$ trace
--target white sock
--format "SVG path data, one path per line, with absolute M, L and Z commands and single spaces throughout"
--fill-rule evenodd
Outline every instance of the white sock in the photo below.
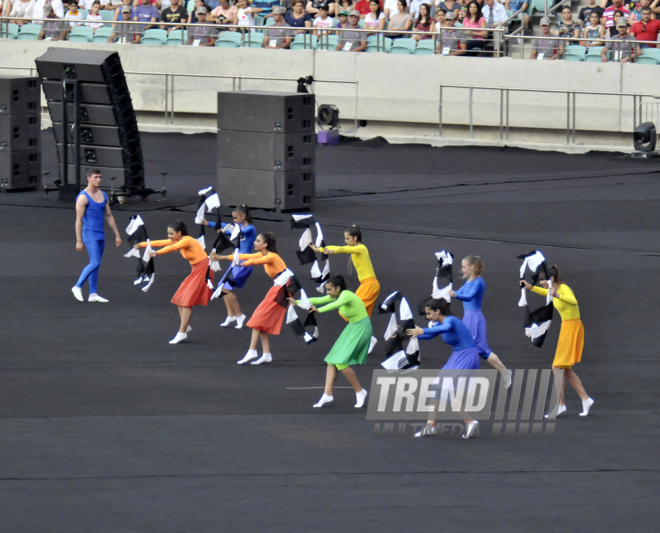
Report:
M 584 416 L 582 417 L 588 416 L 590 409 L 594 403 L 594 399 L 589 398 L 581 403 L 583 403 L 583 412 L 579 414 L 581 415 L 579 416 Z
M 314 404 L 313 407 L 315 408 L 319 408 L 323 406 L 325 404 L 332 402 L 334 398 L 330 395 L 328 395 L 324 393 L 318 403 Z
M 356 403 L 354 407 L 357 408 L 362 408 L 363 406 L 368 393 L 366 389 L 363 389 L 363 390 L 357 393 L 356 394 Z
M 222 327 L 227 327 L 237 320 L 237 317 L 235 316 L 227 316 L 227 317 L 224 322 L 219 325 Z
M 243 359 L 240 360 L 236 363 L 240 364 L 244 364 L 250 360 L 258 358 L 258 354 L 257 350 L 251 350 L 250 348 L 246 354 Z
M 246 319 L 246 315 L 242 314 L 241 316 L 236 318 L 236 321 L 237 323 L 235 327 L 237 329 L 241 329 Z
M 263 355 L 257 361 L 253 361 L 250 365 L 259 365 L 264 363 L 268 363 L 272 362 L 272 357 L 270 353 L 263 353 Z
M 555 418 L 560 415 L 564 413 L 567 409 L 565 405 L 559 405 L 557 409 L 557 414 L 556 412 Z M 545 415 L 545 418 L 549 418 L 551 417 L 551 413 Z
M 173 344 L 177 344 L 188 337 L 186 333 L 177 332 L 176 336 L 168 343 Z

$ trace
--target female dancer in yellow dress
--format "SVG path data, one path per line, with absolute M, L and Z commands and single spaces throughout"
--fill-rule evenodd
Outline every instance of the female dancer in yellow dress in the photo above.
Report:
M 316 252 L 331 254 L 351 254 L 352 263 L 355 267 L 360 284 L 355 293 L 364 304 L 369 318 L 371 317 L 373 308 L 380 291 L 380 285 L 375 275 L 367 247 L 361 242 L 362 236 L 359 226 L 354 225 L 345 231 L 344 235 L 346 246 L 328 246 L 321 248 L 311 245 L 312 249 Z
M 579 416 L 587 416 L 594 401 L 586 392 L 579 378 L 572 369 L 573 365 L 580 362 L 584 345 L 584 330 L 579 311 L 578 303 L 572 290 L 562 282 L 558 267 L 554 265 L 548 269 L 548 274 L 553 285 L 548 289 L 548 282 L 544 280 L 540 281 L 543 288 L 531 285 L 525 281 L 520 281 L 526 289 L 546 297 L 549 291 L 553 299 L 553 304 L 562 317 L 562 324 L 554 361 L 552 366 L 553 372 L 563 368 L 564 373 L 557 415 L 565 413 L 564 390 L 566 378 L 582 400 L 583 410 Z

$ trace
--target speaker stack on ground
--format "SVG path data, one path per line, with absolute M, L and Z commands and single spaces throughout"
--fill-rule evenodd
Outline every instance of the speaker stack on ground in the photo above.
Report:
M 86 172 L 88 168 L 96 167 L 102 171 L 104 188 L 110 186 L 110 180 L 114 178 L 113 186 L 134 194 L 144 188 L 144 164 L 140 137 L 130 95 L 118 53 L 60 48 L 51 48 L 35 61 L 42 83 L 54 129 L 59 160 L 60 176 L 64 177 L 64 146 L 68 145 L 67 158 L 68 180 L 65 185 L 86 186 Z M 63 80 L 66 80 L 68 134 L 66 139 L 63 128 L 63 103 L 64 97 Z M 79 108 L 79 154 L 75 154 L 75 143 L 76 91 Z M 81 168 L 81 183 L 75 183 L 76 161 L 79 157 Z
M 0 76 L 0 188 L 4 190 L 34 188 L 40 186 L 41 166 L 41 147 L 40 92 L 39 81 L 37 77 L 14 76 Z
M 244 204 L 254 207 L 287 211 L 313 208 L 315 200 L 315 96 L 308 93 L 287 93 L 255 91 L 218 92 L 218 171 L 217 188 L 223 205 L 234 206 Z

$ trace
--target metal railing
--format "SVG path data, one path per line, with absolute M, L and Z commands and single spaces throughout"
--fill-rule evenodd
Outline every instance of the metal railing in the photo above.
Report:
M 638 123 L 638 115 L 641 122 L 643 106 L 650 104 L 641 102 L 643 98 L 652 98 L 656 100 L 660 100 L 660 95 L 641 93 L 608 92 L 594 91 L 566 90 L 540 89 L 508 87 L 457 85 L 441 84 L 439 88 L 439 137 L 443 138 L 443 89 L 449 88 L 456 89 L 465 89 L 469 90 L 468 102 L 470 138 L 474 138 L 473 101 L 474 90 L 500 91 L 500 107 L 499 128 L 500 140 L 508 141 L 510 124 L 510 92 L 519 92 L 557 94 L 565 94 L 567 119 L 566 126 L 566 144 L 576 144 L 576 95 L 600 96 L 633 97 L 633 129 Z M 619 115 L 623 107 L 619 106 Z M 543 126 L 547 128 L 547 123 Z

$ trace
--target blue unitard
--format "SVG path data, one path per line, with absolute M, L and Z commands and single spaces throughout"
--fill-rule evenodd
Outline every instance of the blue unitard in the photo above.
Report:
M 241 233 L 239 245 L 239 253 L 248 254 L 253 252 L 253 248 L 257 235 L 256 229 L 253 224 L 248 224 L 241 228 Z M 232 284 L 225 285 L 225 290 L 231 291 L 235 287 L 242 288 L 253 271 L 253 267 L 233 266 L 231 272 L 234 280 Z M 225 230 L 229 224 L 225 223 L 220 223 L 226 235 L 230 236 L 232 232 L 231 229 Z M 208 226 L 212 228 L 217 228 L 217 223 L 209 221 Z
M 107 195 L 103 192 L 103 202 L 95 202 L 86 191 L 82 191 L 76 199 L 81 195 L 85 195 L 88 201 L 82 221 L 83 225 L 82 235 L 82 239 L 90 258 L 90 263 L 84 268 L 76 285 L 80 289 L 88 278 L 90 294 L 96 294 L 99 269 L 105 246 L 105 236 L 104 229 L 105 213 L 107 201 Z
M 423 329 L 424 334 L 419 336 L 418 339 L 427 340 L 434 338 L 441 335 L 444 342 L 452 346 L 453 350 L 452 354 L 443 369 L 479 369 L 479 360 L 477 350 L 471 334 L 466 325 L 460 320 L 453 316 L 448 316 L 442 324 L 436 322 L 432 327 Z
M 456 293 L 456 298 L 463 302 L 464 312 L 463 321 L 468 328 L 474 340 L 479 353 L 480 357 L 487 359 L 491 353 L 487 340 L 487 327 L 485 319 L 481 310 L 481 305 L 486 287 L 485 283 L 481 277 L 477 277 L 472 281 L 466 282 Z

